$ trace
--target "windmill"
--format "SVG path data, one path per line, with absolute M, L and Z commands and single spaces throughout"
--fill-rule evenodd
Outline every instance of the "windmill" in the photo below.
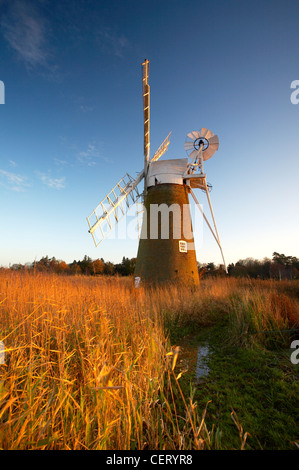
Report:
M 151 159 L 150 156 L 150 89 L 148 81 L 149 71 L 149 61 L 145 60 L 142 66 L 143 110 L 144 118 L 144 169 L 134 178 L 127 173 L 103 199 L 87 218 L 89 230 L 97 247 L 118 222 L 121 216 L 125 214 L 129 207 L 142 200 L 144 210 L 135 271 L 135 284 L 144 283 L 175 282 L 192 285 L 197 285 L 199 281 L 189 199 L 189 193 L 193 198 L 196 205 L 200 210 L 220 249 L 225 269 L 225 263 L 209 194 L 211 187 L 207 182 L 203 166 L 203 162 L 209 159 L 218 149 L 219 144 L 218 137 L 205 127 L 197 131 L 190 132 L 184 145 L 187 154 L 187 158 L 159 160 L 168 148 L 170 140 L 170 132 Z M 214 225 L 213 229 L 202 209 L 193 190 L 197 187 L 206 193 Z M 138 190 L 143 180 L 143 191 Z

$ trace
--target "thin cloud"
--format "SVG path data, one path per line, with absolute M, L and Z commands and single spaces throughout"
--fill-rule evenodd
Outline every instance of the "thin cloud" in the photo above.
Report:
M 58 178 L 54 178 L 48 173 L 36 172 L 38 177 L 42 182 L 45 185 L 49 188 L 58 190 L 61 189 L 65 188 L 66 184 L 66 180 L 65 177 Z
M 69 166 L 69 162 L 68 161 L 56 158 L 54 158 L 54 161 L 55 165 L 63 167 L 65 166 Z
M 0 169 L 0 186 L 4 187 L 6 189 L 18 192 L 22 192 L 26 190 L 26 188 L 30 186 L 27 181 L 27 178 L 21 175 L 15 173 Z
M 125 36 L 114 31 L 110 28 L 106 28 L 98 33 L 98 40 L 103 51 L 107 53 L 112 54 L 120 58 L 124 56 L 125 51 L 129 48 L 129 42 Z
M 44 18 L 40 15 L 35 7 L 31 4 L 25 3 L 19 0 L 17 0 L 9 4 L 8 13 L 2 17 L 1 22 L 2 32 L 4 37 L 12 49 L 16 52 L 18 56 L 27 66 L 32 67 L 38 65 L 47 66 L 49 57 L 46 45 L 46 24 Z
M 92 112 L 94 109 L 94 107 L 93 106 L 81 105 L 80 106 L 80 110 L 84 113 Z
M 100 155 L 99 151 L 96 146 L 97 145 L 92 144 L 88 144 L 87 149 L 83 151 L 78 152 L 77 155 L 77 159 L 80 163 L 85 164 L 88 166 L 92 166 L 96 165 L 96 159 L 100 157 Z
M 53 157 L 53 161 L 58 170 L 62 170 L 64 168 L 72 168 L 77 167 L 80 165 L 92 167 L 98 164 L 100 160 L 108 162 L 108 159 L 103 155 L 101 150 L 102 144 L 101 142 L 90 142 L 84 147 L 79 146 L 77 143 L 70 143 L 66 137 L 61 137 L 61 142 L 64 149 L 64 157 L 62 158 Z

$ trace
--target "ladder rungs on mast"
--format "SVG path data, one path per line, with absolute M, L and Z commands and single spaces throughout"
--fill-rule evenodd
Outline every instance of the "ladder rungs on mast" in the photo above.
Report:
M 171 131 L 166 138 L 162 143 L 155 153 L 151 160 L 151 162 L 157 161 L 166 151 L 170 142 L 170 139 Z
M 116 223 L 118 223 L 120 216 L 125 214 L 126 211 L 123 204 L 125 201 L 127 209 L 136 202 L 140 195 L 137 188 L 138 185 L 141 181 L 144 175 L 144 171 L 141 171 L 135 180 L 127 173 L 115 186 L 98 205 L 93 211 L 87 219 L 89 226 L 89 232 L 92 234 L 94 242 L 96 246 L 104 239 L 113 228 Z M 95 236 L 95 232 L 100 229 L 101 238 L 98 242 Z M 117 211 L 119 207 L 121 214 Z M 131 202 L 129 196 L 130 194 Z M 111 216 L 113 217 L 111 221 Z

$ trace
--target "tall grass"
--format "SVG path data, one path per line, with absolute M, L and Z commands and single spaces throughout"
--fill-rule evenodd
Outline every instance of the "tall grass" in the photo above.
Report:
M 297 322 L 298 300 L 279 296 L 274 288 L 265 290 L 261 284 L 229 279 L 207 280 L 196 290 L 177 287 L 135 290 L 131 278 L 92 277 L 21 273 L 2 271 L 0 275 L 0 340 L 6 344 L 5 364 L 0 365 L 0 449 L 200 449 L 215 447 L 215 437 L 205 424 L 205 409 L 199 410 L 191 397 L 185 397 L 180 387 L 178 370 L 175 364 L 178 351 L 170 342 L 172 334 L 213 324 L 222 319 L 230 319 L 232 336 L 239 338 L 249 326 L 258 330 L 289 327 Z M 184 405 L 178 412 L 178 400 Z
M 290 297 L 278 290 L 279 284 L 266 284 L 254 282 L 249 288 L 244 288 L 231 296 L 231 307 L 229 327 L 232 341 L 236 344 L 247 346 L 258 344 L 265 347 L 276 348 L 287 347 L 290 343 L 290 338 L 299 332 L 299 301 L 295 298 Z
M 6 344 L 6 362 L 1 367 L 0 408 L 0 447 L 4 449 L 109 449 L 180 448 L 184 445 L 194 448 L 202 447 L 203 438 L 199 441 L 196 419 L 186 407 L 186 416 L 180 424 L 174 410 L 172 382 L 174 371 L 171 366 L 170 345 L 165 337 L 162 319 L 158 314 L 158 308 L 148 301 L 148 294 L 141 290 L 137 292 L 127 280 L 75 277 L 60 277 L 53 275 L 33 275 L 8 272 L 0 275 L 0 339 Z M 184 440 L 180 437 L 182 425 L 187 429 Z

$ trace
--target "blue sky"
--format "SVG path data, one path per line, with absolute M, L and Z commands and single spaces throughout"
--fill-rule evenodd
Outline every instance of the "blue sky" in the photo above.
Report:
M 86 217 L 126 172 L 134 176 L 143 168 L 143 126 L 141 64 L 146 57 L 150 61 L 151 111 L 151 155 L 171 130 L 171 142 L 165 158 L 187 157 L 183 147 L 187 132 L 207 127 L 220 137 L 219 151 L 205 165 L 208 180 L 213 186 L 211 198 L 227 264 L 248 257 L 258 258 L 271 257 L 274 251 L 299 257 L 298 237 L 299 106 L 291 103 L 291 82 L 299 79 L 299 3 L 295 1 L 274 1 L 212 0 L 208 2 L 184 0 L 160 1 L 98 1 L 0 0 L 0 80 L 5 84 L 5 104 L 0 105 L 0 171 L 1 231 L 0 265 L 29 262 L 46 255 L 69 262 L 88 256 L 118 262 L 123 256 L 134 257 L 137 252 L 138 240 L 107 239 L 96 249 L 88 230 Z M 211 234 L 205 227 L 195 235 L 198 261 L 221 263 L 220 252 Z M 207 202 L 200 190 L 196 195 L 207 213 Z

